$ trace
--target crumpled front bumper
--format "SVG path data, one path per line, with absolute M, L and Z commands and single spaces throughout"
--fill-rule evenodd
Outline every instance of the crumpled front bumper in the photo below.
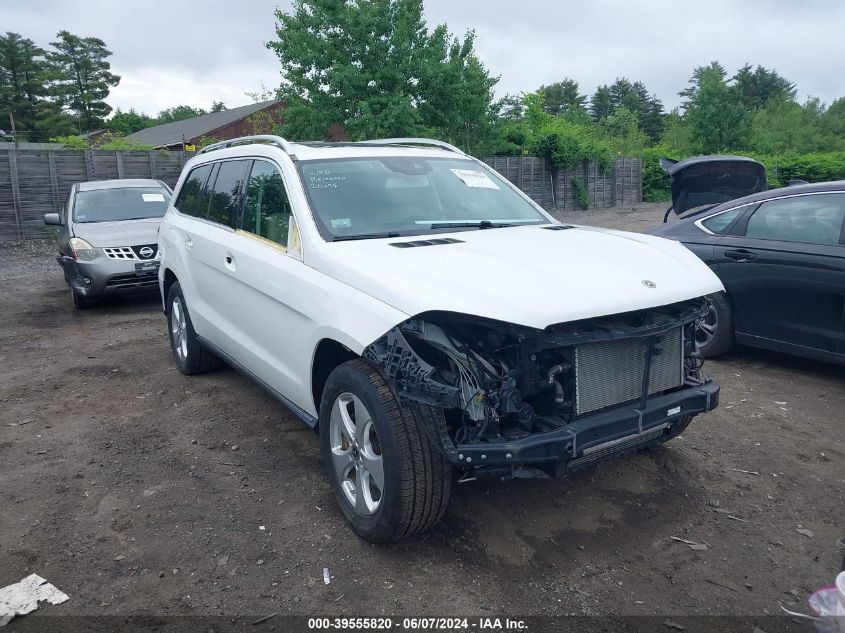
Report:
M 124 294 L 154 293 L 158 291 L 158 260 L 142 262 L 130 260 L 114 260 L 101 255 L 92 261 L 82 261 L 60 254 L 57 259 L 64 270 L 66 279 L 75 292 L 87 298 Z M 136 270 L 136 264 L 145 264 L 144 270 Z
M 527 466 L 538 468 L 554 476 L 558 476 L 596 461 L 601 461 L 622 452 L 671 439 L 681 432 L 683 422 L 691 416 L 714 409 L 719 402 L 719 386 L 712 380 L 700 386 L 690 386 L 668 394 L 650 397 L 642 410 L 638 408 L 638 402 L 579 418 L 558 429 L 510 441 L 457 444 L 455 452 L 450 451 L 457 465 L 476 469 L 480 475 L 487 471 L 494 476 L 505 476 L 516 467 Z

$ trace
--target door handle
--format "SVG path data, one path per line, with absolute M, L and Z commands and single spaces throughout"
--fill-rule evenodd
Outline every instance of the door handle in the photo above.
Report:
M 189 236 L 185 236 L 184 241 L 185 246 L 189 249 L 193 247 L 193 245 L 192 238 Z
M 754 260 L 757 256 L 756 254 L 750 251 L 743 249 L 738 250 L 727 250 L 723 253 L 725 257 L 739 262 L 744 262 Z

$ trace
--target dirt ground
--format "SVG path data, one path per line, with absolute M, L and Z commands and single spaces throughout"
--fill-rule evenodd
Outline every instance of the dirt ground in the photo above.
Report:
M 179 375 L 171 359 L 158 298 L 122 300 L 75 312 L 48 242 L 0 247 L 0 515 L 0 588 L 36 572 L 70 595 L 65 604 L 40 608 L 52 614 L 388 614 L 732 614 L 774 614 L 779 602 L 805 610 L 808 593 L 832 580 L 840 562 L 834 543 L 845 531 L 845 368 L 741 348 L 706 367 L 722 386 L 722 407 L 696 420 L 682 437 L 653 451 L 610 462 L 565 479 L 458 484 L 443 525 L 413 542 L 384 548 L 360 541 L 345 526 L 320 469 L 316 436 L 259 388 L 232 370 L 191 378 Z M 571 221 L 640 230 L 659 222 L 661 206 L 646 206 L 566 216 Z M 329 568 L 331 584 L 323 583 L 323 567 Z

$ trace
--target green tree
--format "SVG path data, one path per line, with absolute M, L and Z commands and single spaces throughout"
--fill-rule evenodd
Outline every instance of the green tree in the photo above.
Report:
M 78 118 L 63 110 L 61 103 L 49 100 L 38 100 L 36 120 L 34 125 L 35 135 L 33 139 L 40 142 L 54 136 L 77 134 L 81 134 L 80 123 Z
M 156 125 L 156 120 L 142 113 L 139 113 L 133 108 L 128 111 L 124 112 L 118 108 L 110 119 L 106 123 L 107 129 L 123 136 L 125 136 L 147 128 Z
M 277 39 L 268 43 L 281 62 L 284 77 L 278 95 L 287 105 L 282 133 L 293 138 L 326 138 L 332 124 L 341 124 L 352 139 L 423 134 L 433 134 L 466 146 L 483 137 L 490 129 L 492 91 L 497 79 L 490 76 L 473 52 L 474 34 L 470 32 L 462 39 L 452 38 L 444 24 L 429 33 L 423 17 L 422 0 L 295 0 L 290 11 L 276 10 Z
M 506 121 L 518 121 L 523 119 L 524 115 L 524 108 L 522 98 L 517 95 L 507 94 L 492 105 L 494 119 Z
M 103 101 L 108 97 L 110 88 L 119 84 L 120 77 L 111 73 L 107 58 L 112 54 L 101 39 L 94 37 L 79 37 L 63 29 L 57 35 L 57 41 L 50 43 L 53 50 L 46 53 L 51 78 L 50 93 L 66 108 L 76 113 L 84 130 L 92 130 L 102 125 L 104 119 L 111 111 L 111 107 Z
M 665 118 L 664 123 L 664 129 L 659 146 L 665 148 L 664 153 L 669 156 L 688 156 L 693 153 L 689 127 L 685 125 L 678 108 L 674 108 Z
M 636 113 L 621 105 L 615 112 L 598 123 L 599 133 L 609 144 L 617 155 L 624 156 L 635 156 L 640 154 L 648 141 L 647 137 L 640 129 Z
M 609 86 L 605 85 L 599 85 L 590 100 L 590 113 L 593 119 L 597 121 L 612 115 L 615 109 L 613 103 L 613 98 Z
M 820 117 L 818 125 L 819 132 L 826 141 L 827 145 L 825 149 L 832 151 L 845 151 L 845 96 L 832 102 Z
M 694 72 L 690 87 L 683 92 L 687 98 L 685 102 L 685 121 L 690 129 L 692 150 L 702 153 L 717 153 L 732 150 L 742 150 L 747 148 L 751 130 L 750 115 L 743 104 L 739 93 L 735 86 L 729 86 L 726 82 L 724 68 L 715 63 L 707 67 L 699 67 Z
M 47 94 L 44 85 L 44 51 L 35 45 L 33 41 L 22 37 L 16 33 L 8 32 L 4 35 L 0 35 L 0 127 L 7 127 L 9 112 L 13 115 L 16 121 L 16 128 L 20 130 L 34 130 L 38 115 L 38 102 Z
M 586 110 L 587 95 L 580 94 L 578 82 L 570 78 L 564 78 L 563 80 L 546 86 L 540 86 L 544 91 L 545 98 L 544 107 L 545 111 L 553 115 L 559 115 L 571 112 L 581 112 Z
M 716 76 L 724 83 L 726 80 L 727 72 L 723 66 L 717 61 L 713 61 L 708 66 L 700 66 L 695 68 L 691 77 L 688 82 L 688 87 L 678 92 L 679 96 L 683 97 L 682 108 L 686 110 L 689 104 L 696 96 L 698 92 L 705 75 L 711 76 Z
M 209 113 L 201 108 L 197 108 L 187 105 L 178 105 L 159 112 L 156 118 L 156 125 L 189 119 Z
M 788 152 L 804 152 L 831 149 L 827 139 L 820 129 L 823 107 L 817 99 L 811 99 L 803 106 L 791 100 L 779 100 L 771 102 L 752 114 L 752 128 L 751 145 L 755 151 L 771 154 L 778 154 Z
M 429 37 L 426 48 L 427 53 L 420 77 L 416 105 L 423 127 L 434 131 L 435 135 L 460 145 L 468 151 L 473 151 L 489 134 L 492 123 L 493 87 L 499 79 L 491 76 L 473 52 L 475 33 L 470 31 L 462 40 L 451 36 L 445 25 L 438 25 Z
M 758 110 L 773 102 L 779 102 L 794 101 L 796 94 L 796 85 L 779 75 L 774 69 L 770 70 L 758 65 L 754 70 L 750 64 L 745 64 L 732 78 L 743 104 L 747 109 Z
M 600 121 L 615 114 L 619 108 L 624 107 L 636 116 L 639 128 L 653 144 L 658 141 L 663 131 L 665 114 L 661 100 L 655 95 L 649 93 L 644 83 L 638 81 L 633 83 L 623 76 L 610 85 L 600 85 L 591 98 L 590 113 L 595 121 Z
M 226 105 L 221 101 L 213 101 L 210 110 L 213 114 L 215 112 L 219 112 L 227 110 Z

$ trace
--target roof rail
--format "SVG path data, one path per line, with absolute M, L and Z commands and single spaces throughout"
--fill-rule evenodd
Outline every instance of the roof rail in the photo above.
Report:
M 466 154 L 455 146 L 445 142 L 433 139 L 406 137 L 408 138 L 398 138 L 378 139 L 359 141 L 358 144 L 381 145 L 416 145 L 437 147 L 464 155 Z
M 257 143 L 266 143 L 275 145 L 279 147 L 289 155 L 293 156 L 294 153 L 290 143 L 280 136 L 272 135 L 251 135 L 223 141 L 206 146 L 198 151 L 197 155 L 220 149 L 231 147 L 237 145 Z

